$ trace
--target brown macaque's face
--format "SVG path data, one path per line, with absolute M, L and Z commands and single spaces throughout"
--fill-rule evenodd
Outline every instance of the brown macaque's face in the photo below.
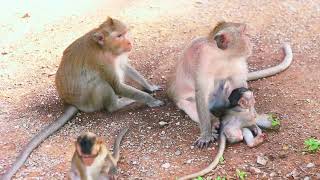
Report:
M 132 48 L 132 43 L 129 34 L 130 33 L 126 30 L 118 32 L 113 32 L 111 36 L 112 36 L 112 42 L 114 46 L 118 47 L 119 50 L 117 51 L 122 52 L 130 52 Z
M 89 166 L 92 164 L 99 153 L 103 141 L 101 138 L 97 138 L 95 134 L 91 133 L 86 133 L 80 136 L 79 136 L 75 144 L 76 144 L 76 152 L 79 156 L 84 165 Z

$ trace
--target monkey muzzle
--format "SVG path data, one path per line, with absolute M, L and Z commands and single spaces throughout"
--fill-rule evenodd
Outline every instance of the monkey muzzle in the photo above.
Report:
M 86 166 L 90 166 L 94 161 L 98 154 L 90 155 L 92 154 L 88 155 L 84 154 L 79 154 L 80 157 L 82 161 Z

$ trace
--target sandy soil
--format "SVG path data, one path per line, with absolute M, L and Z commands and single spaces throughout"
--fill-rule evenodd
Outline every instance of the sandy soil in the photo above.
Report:
M 236 169 L 246 171 L 248 175 L 247 179 L 285 179 L 302 178 L 320 179 L 320 162 L 319 153 L 312 154 L 304 152 L 304 140 L 310 137 L 320 138 L 320 61 L 320 2 L 316 0 L 255 1 L 191 0 L 164 0 L 160 1 L 137 0 L 133 1 L 122 0 L 115 3 L 110 0 L 104 1 L 68 3 L 61 0 L 44 2 L 39 0 L 20 2 L 16 0 L 9 4 L 1 3 L 0 53 L 0 174 L 13 163 L 18 153 L 34 134 L 58 117 L 63 112 L 63 105 L 57 95 L 54 85 L 54 75 L 59 64 L 62 52 L 72 41 L 100 23 L 108 16 L 116 17 L 127 23 L 132 29 L 135 47 L 131 55 L 131 63 L 152 82 L 166 87 L 168 73 L 186 45 L 196 36 L 205 35 L 220 20 L 239 22 L 246 22 L 250 28 L 251 38 L 254 45 L 254 54 L 249 60 L 250 70 L 260 69 L 279 63 L 283 55 L 280 49 L 282 42 L 291 42 L 294 54 L 294 62 L 288 70 L 276 76 L 249 83 L 255 93 L 258 112 L 276 112 L 281 118 L 282 128 L 277 132 L 268 132 L 268 141 L 257 148 L 250 149 L 242 143 L 228 146 L 225 155 L 225 162 L 207 177 L 225 176 L 230 179 L 235 178 Z M 113 114 L 101 112 L 87 114 L 81 113 L 59 131 L 48 139 L 32 153 L 25 166 L 16 174 L 15 179 L 65 179 L 68 171 L 72 154 L 74 150 L 73 141 L 82 131 L 91 131 L 106 138 L 110 147 L 115 134 L 123 127 L 130 126 L 130 131 L 124 140 L 122 147 L 119 175 L 120 179 L 173 179 L 178 176 L 199 170 L 207 165 L 216 153 L 216 147 L 200 150 L 191 146 L 199 134 L 199 128 L 183 113 L 177 109 L 167 98 L 164 92 L 158 92 L 155 97 L 165 100 L 166 105 L 159 108 L 149 108 L 142 105 L 134 105 Z M 256 162 L 258 156 L 268 157 L 267 165 L 258 165 Z M 160 128 L 159 121 L 169 122 L 167 126 Z

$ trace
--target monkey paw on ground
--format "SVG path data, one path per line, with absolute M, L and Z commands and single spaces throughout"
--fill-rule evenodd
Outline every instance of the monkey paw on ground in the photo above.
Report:
M 213 143 L 216 141 L 216 137 L 213 135 L 211 135 L 209 136 L 200 137 L 195 141 L 194 146 L 195 146 L 201 149 L 203 148 L 207 148 L 208 147 Z
M 155 100 L 155 101 L 150 102 L 152 103 L 148 103 L 146 104 L 150 107 L 158 107 L 164 105 L 164 102 L 159 100 Z
M 148 88 L 143 88 L 143 91 L 150 94 L 156 92 L 156 91 L 160 91 L 163 90 L 163 87 L 162 87 L 158 85 L 152 85 Z

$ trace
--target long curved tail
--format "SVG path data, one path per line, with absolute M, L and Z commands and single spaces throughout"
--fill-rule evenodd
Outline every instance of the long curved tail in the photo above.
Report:
M 199 176 L 202 176 L 208 173 L 214 169 L 215 169 L 218 164 L 220 159 L 223 155 L 225 149 L 226 143 L 226 136 L 222 133 L 221 132 L 220 139 L 220 140 L 218 152 L 215 158 L 211 164 L 207 167 L 204 169 L 200 171 L 183 177 L 177 179 L 180 180 L 186 180 L 195 178 Z
M 19 169 L 24 163 L 27 159 L 28 157 L 35 148 L 39 146 L 40 143 L 59 129 L 78 112 L 77 108 L 73 106 L 68 106 L 64 113 L 55 121 L 43 129 L 34 137 L 32 139 L 24 148 L 10 169 L 7 170 L 4 175 L 0 179 L 5 180 L 10 180 L 12 177 Z
M 118 162 L 120 155 L 120 145 L 124 135 L 125 135 L 128 130 L 128 128 L 125 128 L 121 130 L 119 134 L 118 134 L 114 143 L 113 154 L 113 156 L 116 161 L 117 162 Z
M 289 43 L 285 43 L 283 46 L 284 54 L 285 52 L 285 57 L 284 59 L 279 65 L 269 68 L 257 71 L 251 72 L 248 73 L 248 81 L 255 80 L 266 77 L 271 76 L 283 71 L 289 67 L 292 62 L 293 56 L 291 47 Z

